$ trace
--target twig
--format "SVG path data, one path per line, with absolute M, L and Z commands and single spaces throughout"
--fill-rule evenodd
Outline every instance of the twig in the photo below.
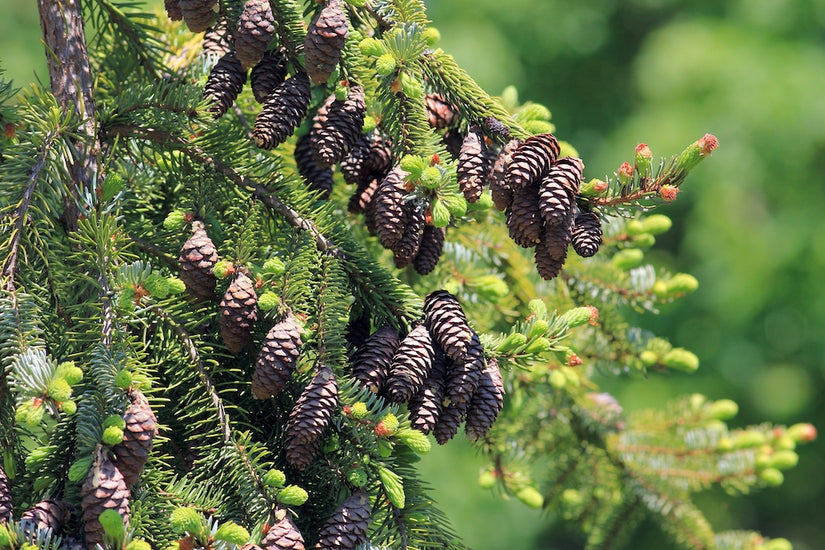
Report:
M 131 241 L 135 243 L 139 249 L 152 255 L 158 258 L 170 267 L 177 270 L 180 266 L 177 260 L 172 256 L 164 252 L 161 248 L 154 244 L 134 236 L 130 236 Z

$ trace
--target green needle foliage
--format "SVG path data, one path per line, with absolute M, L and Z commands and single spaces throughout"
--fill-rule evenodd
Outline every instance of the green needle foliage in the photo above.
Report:
M 347 39 L 334 75 L 311 89 L 307 114 L 290 123 L 287 140 L 267 152 L 254 146 L 261 110 L 245 87 L 224 116 L 215 119 L 203 89 L 217 60 L 187 28 L 194 6 L 204 6 L 217 31 L 238 28 L 245 3 L 238 0 L 166 2 L 170 17 L 185 4 L 183 24 L 147 11 L 137 2 L 60 2 L 62 18 L 41 9 L 50 54 L 52 87 L 34 86 L 24 95 L 0 79 L 2 248 L 0 423 L 0 549 L 102 547 L 111 550 L 269 547 L 364 548 L 464 548 L 415 467 L 433 441 L 420 432 L 421 410 L 363 386 L 362 372 L 389 360 L 394 383 L 432 389 L 441 346 L 449 356 L 447 381 L 476 379 L 465 402 L 437 395 L 429 404 L 453 422 L 451 435 L 436 424 L 436 439 L 447 442 L 468 413 L 474 415 L 473 440 L 490 464 L 479 482 L 530 507 L 548 509 L 577 528 L 586 549 L 623 548 L 642 521 L 656 521 L 677 547 L 695 549 L 785 549 L 788 542 L 745 531 L 716 532 L 691 497 L 714 486 L 736 495 L 782 483 L 782 471 L 796 465 L 795 446 L 816 437 L 812 425 L 729 427 L 737 404 L 690 394 L 663 409 L 626 415 L 618 402 L 592 382 L 595 374 L 660 376 L 699 368 L 696 355 L 633 325 L 631 318 L 696 290 L 695 278 L 648 263 L 644 253 L 671 224 L 666 216 L 649 212 L 675 198 L 689 171 L 716 148 L 716 138 L 707 134 L 670 159 L 655 163 L 645 145 L 612 177 L 575 180 L 570 212 L 592 213 L 602 226 L 596 257 L 568 257 L 559 276 L 540 279 L 532 255 L 517 245 L 488 193 L 468 204 L 456 178 L 464 169 L 449 140 L 480 127 L 492 159 L 509 139 L 553 139 L 550 110 L 534 102 L 519 104 L 514 88 L 499 98 L 488 95 L 440 48 L 420 0 L 373 0 L 320 4 L 273 0 L 271 50 L 284 49 L 289 76 L 303 73 L 306 26 L 320 12 L 339 6 Z M 296 150 L 296 136 L 313 135 L 335 124 L 325 98 L 357 85 L 364 89 L 366 121 L 353 129 L 359 138 L 386 140 L 390 166 L 354 185 L 336 168 L 331 191 L 319 191 Z M 387 232 L 412 230 L 416 250 L 446 225 L 446 241 L 426 269 L 382 248 Z M 403 193 L 357 211 L 350 196 L 391 178 L 394 165 Z M 366 345 L 364 336 L 394 332 L 404 341 L 402 354 L 381 339 Z M 476 382 L 483 366 L 501 369 L 501 384 Z M 82 73 L 87 65 L 93 77 L 65 87 L 54 80 Z M 559 157 L 575 157 L 573 145 L 561 141 Z M 476 363 L 456 357 L 462 344 Z M 402 214 L 400 227 L 390 227 L 394 209 Z M 434 96 L 446 111 L 433 113 Z

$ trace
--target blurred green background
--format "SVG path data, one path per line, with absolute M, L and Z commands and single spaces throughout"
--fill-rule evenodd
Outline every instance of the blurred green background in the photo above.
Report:
M 702 283 L 698 292 L 664 310 L 660 316 L 640 316 L 639 323 L 696 352 L 703 364 L 696 375 L 656 374 L 645 380 L 606 378 L 596 380 L 629 410 L 659 405 L 676 395 L 698 391 L 712 398 L 732 398 L 740 404 L 740 414 L 731 424 L 812 422 L 821 429 L 825 415 L 825 330 L 825 115 L 825 0 L 588 0 L 429 0 L 429 15 L 443 35 L 440 45 L 494 95 L 510 84 L 517 85 L 520 97 L 549 105 L 560 137 L 574 143 L 586 163 L 586 178 L 604 176 L 632 157 L 635 144 L 648 142 L 655 155 L 669 156 L 708 131 L 719 138 L 720 148 L 692 174 L 678 200 L 661 210 L 674 218 L 674 227 L 650 253 L 675 270 L 692 272 Z M 436 449 L 422 462 L 423 472 L 458 531 L 473 549 L 556 549 L 577 548 L 547 516 L 479 489 L 475 481 L 483 461 L 461 437 L 448 446 Z M 738 499 L 711 492 L 698 500 L 716 529 L 747 528 L 790 539 L 797 550 L 812 550 L 825 547 L 825 530 L 821 510 L 825 509 L 824 438 L 800 448 L 800 466 L 787 472 L 783 486 Z M 19 87 L 38 78 L 48 82 L 34 1 L 0 0 L 0 64 Z M 636 547 L 655 548 L 656 535 L 642 532 Z

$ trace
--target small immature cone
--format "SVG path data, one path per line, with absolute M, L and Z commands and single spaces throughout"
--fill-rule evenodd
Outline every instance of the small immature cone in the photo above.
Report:
M 317 452 L 329 426 L 331 417 L 338 404 L 338 388 L 337 381 L 333 372 L 329 367 L 321 365 L 318 369 L 314 377 L 301 394 L 293 407 L 286 427 L 285 438 L 286 459 L 294 468 L 301 470 L 306 469 Z
M 486 153 L 486 145 L 480 129 L 476 127 L 471 129 L 463 140 L 457 164 L 457 182 L 468 203 L 475 203 L 481 195 L 490 167 Z
M 206 31 L 216 18 L 217 14 L 216 8 L 218 4 L 218 0 L 179 0 L 178 4 L 180 8 L 183 20 L 191 31 L 196 33 Z
M 260 546 L 263 550 L 305 550 L 304 540 L 300 532 L 290 516 L 288 510 L 281 508 L 277 508 L 274 513 L 274 523 L 261 541 Z
M 511 204 L 513 199 L 513 188 L 507 180 L 506 175 L 509 165 L 512 160 L 513 154 L 521 144 L 521 140 L 514 139 L 503 146 L 492 166 L 488 175 L 488 181 L 491 191 L 491 196 L 495 205 L 498 210 L 503 211 L 507 209 Z
M 700 162 L 706 157 L 710 155 L 718 146 L 718 139 L 712 134 L 705 134 L 704 136 L 685 149 L 679 156 L 676 163 L 676 169 L 687 172 L 694 168 Z
M 252 327 L 257 319 L 257 297 L 253 281 L 243 273 L 238 273 L 227 290 L 220 304 L 220 319 L 221 333 L 224 343 L 231 353 L 236 354 L 240 352 L 250 340 Z
M 538 195 L 538 185 L 532 185 L 518 189 L 514 192 L 512 203 L 506 213 L 506 223 L 508 227 L 510 237 L 521 247 L 528 248 L 535 246 L 540 241 L 542 226 L 542 221 Z
M 479 380 L 478 386 L 473 396 L 466 416 L 465 429 L 465 434 L 470 441 L 476 441 L 485 437 L 487 433 L 494 423 L 503 406 L 504 387 L 496 359 L 490 359 Z
M 51 499 L 46 499 L 36 504 L 31 508 L 23 513 L 20 520 L 25 532 L 34 537 L 39 530 L 51 529 L 52 533 L 56 535 L 60 534 L 64 525 L 69 518 L 74 507 L 70 503 L 63 501 Z
M 364 92 L 360 86 L 351 86 L 346 99 L 342 101 L 337 100 L 335 95 L 331 95 L 319 109 L 313 120 L 312 128 L 310 132 L 312 148 L 316 162 L 322 166 L 330 166 L 342 160 L 360 138 L 366 111 Z
M 188 296 L 196 300 L 210 300 L 214 297 L 214 293 L 217 282 L 213 269 L 218 260 L 217 250 L 206 232 L 205 226 L 202 221 L 196 220 L 192 224 L 193 234 L 182 247 L 178 260 L 181 267 L 180 279 L 184 282 Z
M 106 509 L 115 509 L 128 525 L 130 492 L 121 473 L 109 459 L 106 455 L 106 450 L 100 446 L 95 453 L 94 461 L 81 488 L 82 499 L 81 504 L 84 526 L 86 547 L 90 550 L 95 550 L 97 544 L 103 544 L 104 536 L 104 530 L 98 518 Z
M 556 161 L 560 150 L 558 142 L 552 134 L 540 134 L 528 137 L 514 153 L 506 174 L 506 180 L 513 189 L 519 189 L 539 181 Z
M 11 521 L 12 515 L 12 511 L 11 489 L 8 478 L 0 464 L 0 523 Z
M 418 251 L 413 260 L 413 265 L 416 272 L 422 275 L 427 275 L 434 269 L 438 262 L 442 253 L 446 232 L 446 228 L 437 228 L 430 225 L 426 225 L 423 230 L 421 241 Z
M 583 257 L 592 257 L 598 250 L 602 241 L 602 232 L 600 219 L 596 213 L 592 211 L 583 211 L 576 216 L 571 237 L 573 247 L 577 254 Z
M 429 125 L 435 129 L 444 129 L 452 125 L 457 121 L 458 113 L 454 105 L 448 102 L 444 95 L 433 93 L 425 95 L 425 105 L 427 110 Z
M 307 182 L 309 188 L 314 191 L 319 191 L 321 200 L 328 200 L 333 188 L 334 182 L 332 169 L 327 166 L 319 165 L 315 159 L 311 143 L 311 138 L 309 134 L 305 134 L 296 141 L 294 151 L 294 155 L 297 169 L 299 173 Z
M 247 78 L 246 72 L 233 52 L 227 52 L 216 64 L 211 71 L 204 88 L 203 93 L 204 98 L 210 100 L 211 104 L 208 110 L 216 119 L 226 113 L 240 93 Z
M 302 343 L 300 336 L 300 329 L 293 315 L 289 314 L 282 320 L 271 328 L 262 344 L 261 349 L 257 357 L 251 385 L 252 394 L 257 399 L 266 399 L 277 395 L 285 388 L 294 372 Z
M 359 545 L 367 540 L 367 533 L 371 517 L 371 509 L 369 497 L 363 490 L 358 490 L 343 501 L 333 513 L 325 522 L 321 528 L 318 537 L 318 541 L 314 547 L 317 550 L 355 550 Z
M 313 84 L 318 85 L 325 83 L 331 75 L 339 61 L 349 33 L 347 20 L 338 0 L 329 0 L 326 5 L 316 16 L 309 25 L 304 43 L 305 63 L 307 72 Z
M 425 324 L 419 324 L 402 340 L 393 357 L 387 381 L 386 392 L 391 401 L 400 403 L 409 401 L 412 396 L 418 392 L 431 370 L 434 357 L 434 345 L 430 334 Z
M 455 361 L 464 361 L 469 346 L 473 337 L 473 332 L 468 324 L 462 308 L 457 299 L 446 290 L 439 290 L 429 293 L 425 299 L 423 310 L 425 315 L 425 323 L 433 336 L 448 357 Z
M 157 420 L 145 396 L 139 390 L 130 390 L 129 395 L 130 404 L 123 417 L 126 423 L 123 439 L 120 443 L 112 447 L 115 464 L 122 474 L 126 485 L 130 489 L 137 482 L 153 447 L 153 440 L 157 433 Z
M 374 393 L 379 393 L 384 387 L 393 357 L 400 341 L 398 332 L 394 328 L 387 326 L 379 327 L 372 335 L 367 337 L 353 358 L 353 367 L 352 374 L 362 385 Z
M 449 360 L 444 354 L 440 347 L 435 348 L 432 366 L 422 386 L 416 394 L 410 398 L 408 405 L 410 416 L 411 427 L 420 431 L 426 435 L 434 429 L 443 408 L 444 394 L 446 379 L 446 371 Z
M 391 249 L 403 235 L 405 219 L 404 198 L 407 193 L 403 179 L 406 173 L 397 166 L 383 180 L 374 194 L 372 201 L 374 208 L 374 217 L 376 232 L 383 247 Z
M 274 51 L 268 51 L 264 53 L 263 57 L 252 69 L 250 76 L 251 89 L 257 102 L 264 103 L 277 86 L 285 81 L 287 74 L 287 59 L 284 48 Z
M 306 113 L 311 96 L 309 78 L 306 73 L 298 73 L 277 86 L 269 95 L 256 119 L 253 131 L 253 138 L 257 146 L 263 149 L 272 149 L 285 141 L 300 124 Z
M 235 50 L 239 60 L 245 69 L 249 69 L 256 65 L 263 57 L 275 31 L 274 19 L 269 0 L 247 0 L 239 19 L 235 34 Z

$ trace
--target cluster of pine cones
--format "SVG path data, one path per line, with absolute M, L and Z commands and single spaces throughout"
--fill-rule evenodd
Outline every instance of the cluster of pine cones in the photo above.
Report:
M 394 402 L 407 404 L 412 427 L 426 433 L 432 432 L 439 444 L 443 444 L 456 435 L 463 420 L 468 438 L 474 441 L 484 437 L 492 426 L 502 406 L 504 390 L 498 366 L 494 360 L 486 361 L 478 335 L 471 328 L 457 299 L 447 291 L 439 290 L 431 293 L 425 298 L 423 323 L 417 325 L 402 339 L 393 327 L 383 326 L 367 336 L 352 336 L 357 348 L 352 361 L 352 374 L 366 388 Z

